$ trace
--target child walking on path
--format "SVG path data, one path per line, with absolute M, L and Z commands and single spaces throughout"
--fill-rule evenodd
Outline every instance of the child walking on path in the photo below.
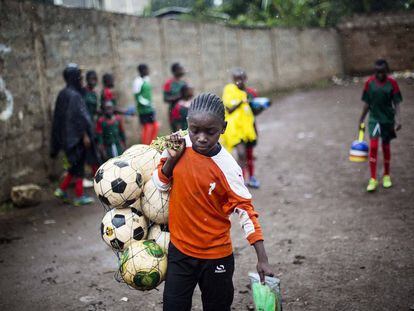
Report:
M 114 109 L 112 101 L 106 101 L 103 106 L 103 115 L 98 119 L 96 127 L 96 132 L 98 144 L 100 151 L 103 156 L 104 160 L 121 155 L 124 150 L 126 146 L 125 141 L 125 134 L 123 126 L 123 121 L 121 115 L 114 115 Z
M 379 139 L 381 137 L 384 162 L 383 187 L 389 189 L 392 185 L 390 174 L 391 151 L 390 144 L 391 140 L 396 137 L 396 131 L 401 130 L 400 109 L 400 104 L 402 101 L 402 96 L 398 84 L 393 78 L 388 76 L 389 70 L 387 61 L 380 59 L 375 62 L 375 74 L 366 81 L 363 92 L 362 99 L 365 103 L 363 109 L 359 122 L 360 124 L 364 122 L 366 116 L 369 112 L 368 126 L 370 139 L 369 161 L 371 177 L 367 187 L 367 192 L 375 191 L 378 186 L 377 175 L 377 158 Z
M 150 81 L 149 72 L 150 74 L 149 67 L 145 64 L 140 64 L 137 69 L 139 74 L 134 81 L 133 86 L 133 92 L 136 103 L 137 111 L 139 118 L 141 126 L 141 144 L 149 144 L 158 136 L 159 125 L 155 118 L 155 110 L 153 106 L 152 99 L 152 87 Z
M 189 134 L 184 138 L 177 134 L 171 135 L 169 139 L 175 144 L 176 148 L 164 151 L 161 161 L 153 176 L 153 181 L 162 192 L 171 188 L 169 223 L 171 238 L 168 253 L 168 267 L 164 292 L 163 311 L 190 311 L 193 292 L 197 283 L 202 291 L 203 311 L 230 311 L 234 293 L 233 281 L 234 259 L 230 234 L 231 223 L 229 217 L 232 213 L 237 215 L 249 243 L 254 246 L 258 259 L 257 270 L 263 282 L 265 275 L 273 276 L 263 243 L 263 237 L 257 214 L 252 205 L 251 195 L 245 186 L 241 169 L 231 155 L 218 143 L 220 135 L 226 131 L 225 108 L 220 98 L 212 94 L 201 94 L 193 100 L 188 112 Z
M 236 149 L 239 164 L 243 171 L 243 175 L 246 179 L 246 183 L 249 184 L 247 158 L 247 148 L 252 146 L 255 144 L 257 137 L 255 126 L 254 124 L 255 118 L 249 103 L 245 85 L 246 77 L 244 70 L 237 68 L 232 71 L 234 83 L 227 84 L 223 91 L 223 102 L 226 108 L 226 115 L 227 127 L 226 131 L 222 136 L 222 142 L 226 149 L 230 152 L 234 149 Z M 254 149 L 250 148 L 251 156 L 253 156 L 252 150 Z
M 94 137 L 92 127 L 92 123 L 85 103 L 82 97 L 82 78 L 81 71 L 76 64 L 69 64 L 65 69 L 63 74 L 66 82 L 66 87 L 60 91 L 56 101 L 52 127 L 52 134 L 50 155 L 54 159 L 62 149 L 69 163 L 69 167 L 68 171 L 59 187 L 55 190 L 54 195 L 66 202 L 70 201 L 67 192 L 72 179 L 75 179 L 75 196 L 74 205 L 85 205 L 94 202 L 93 198 L 85 195 L 83 187 L 84 168 L 86 157 L 86 150 L 91 148 L 95 153 Z

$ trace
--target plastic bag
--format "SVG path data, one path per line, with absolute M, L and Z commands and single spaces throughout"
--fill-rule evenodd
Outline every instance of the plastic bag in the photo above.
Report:
M 255 307 L 256 311 L 282 311 L 282 299 L 280 289 L 280 281 L 278 278 L 265 276 L 265 285 L 261 284 L 259 274 L 251 272 L 249 274 Z

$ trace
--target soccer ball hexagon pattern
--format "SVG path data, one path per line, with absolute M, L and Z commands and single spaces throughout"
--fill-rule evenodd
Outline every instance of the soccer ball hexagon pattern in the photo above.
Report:
M 132 242 L 125 250 L 122 254 L 120 260 L 120 266 L 119 270 L 123 280 L 130 286 L 141 291 L 150 290 L 156 288 L 165 278 L 167 267 L 167 257 L 158 244 L 151 240 Z
M 109 160 L 102 165 L 97 171 L 94 178 L 94 189 L 100 201 L 106 205 L 113 207 L 120 208 L 127 207 L 139 199 L 142 192 L 143 184 L 143 179 L 141 170 L 132 167 L 131 162 L 120 157 L 116 157 Z
M 107 244 L 116 251 L 122 251 L 133 241 L 138 241 L 146 238 L 148 225 L 147 221 L 141 212 L 133 208 L 124 208 L 122 209 L 112 209 L 107 212 L 103 218 L 101 224 L 101 235 L 106 244 Z

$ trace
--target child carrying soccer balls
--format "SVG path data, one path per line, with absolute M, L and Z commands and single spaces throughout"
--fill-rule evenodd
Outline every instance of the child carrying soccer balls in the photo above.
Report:
M 363 109 L 359 122 L 360 124 L 364 122 L 366 116 L 369 112 L 368 126 L 370 139 L 369 162 L 371 175 L 367 188 L 367 192 L 375 191 L 378 186 L 377 175 L 377 158 L 379 139 L 381 137 L 384 163 L 383 188 L 390 188 L 392 185 L 390 174 L 390 168 L 391 152 L 390 143 L 393 138 L 396 138 L 396 131 L 401 130 L 400 109 L 400 104 L 402 101 L 402 96 L 398 84 L 392 77 L 388 76 L 389 68 L 387 61 L 379 58 L 375 63 L 375 74 L 366 81 L 363 92 L 362 99 L 365 103 Z
M 197 283 L 202 291 L 203 311 L 230 311 L 234 292 L 232 279 L 234 268 L 234 259 L 230 234 L 231 223 L 229 217 L 232 213 L 237 215 L 249 243 L 254 246 L 258 259 L 257 270 L 263 283 L 265 275 L 273 276 L 265 250 L 262 231 L 252 204 L 251 195 L 245 186 L 241 168 L 227 150 L 219 144 L 219 137 L 226 131 L 225 110 L 223 103 L 219 97 L 213 94 L 202 94 L 193 99 L 188 112 L 188 135 L 184 137 L 177 133 L 168 138 L 176 147 L 165 150 L 157 170 L 153 173 L 153 180 L 159 190 L 164 191 L 170 189 L 169 213 L 169 226 L 171 237 L 168 253 L 168 267 L 165 284 L 163 310 L 168 311 L 190 311 L 193 292 Z

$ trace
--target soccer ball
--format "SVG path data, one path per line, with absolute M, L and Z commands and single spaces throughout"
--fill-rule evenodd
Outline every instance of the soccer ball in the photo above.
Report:
M 107 244 L 117 251 L 123 251 L 124 249 L 130 242 L 142 240 L 146 238 L 148 225 L 146 220 L 142 213 L 133 208 L 126 208 L 122 209 L 112 209 L 107 212 L 103 218 L 101 224 L 101 235 L 106 244 Z
M 141 198 L 141 202 L 142 210 L 145 216 L 152 221 L 158 224 L 168 224 L 169 204 L 169 192 L 162 192 L 157 189 L 153 181 L 151 180 L 144 185 L 143 194 Z
M 137 241 L 130 244 L 121 255 L 119 271 L 125 283 L 136 289 L 144 291 L 156 288 L 165 278 L 167 267 L 167 257 L 158 244 L 150 240 L 143 241 Z
M 134 145 L 125 151 L 122 156 L 123 157 L 131 160 L 132 166 L 134 168 L 142 170 L 144 183 L 148 182 L 151 178 L 152 174 L 157 167 L 161 159 L 161 155 L 153 148 L 147 145 Z
M 112 207 L 119 208 L 127 207 L 129 206 L 139 199 L 142 192 L 143 183 L 142 172 L 139 170 L 132 167 L 131 162 L 120 157 L 116 157 L 109 160 L 102 165 L 97 171 L 94 177 L 94 189 L 100 201 L 105 204 Z
M 170 233 L 167 225 L 163 225 L 153 224 L 154 225 L 149 228 L 148 235 L 148 240 L 154 240 L 162 249 L 167 255 L 168 252 L 168 247 L 170 240 Z
M 141 153 L 146 151 L 148 148 L 152 148 L 148 145 L 142 144 L 136 144 L 127 149 L 123 152 L 122 156 L 131 156 L 131 157 L 137 154 L 141 154 Z
M 131 208 L 133 208 L 142 213 L 141 200 L 142 199 L 137 199 L 134 203 L 129 206 Z M 141 194 L 142 196 L 142 193 Z

